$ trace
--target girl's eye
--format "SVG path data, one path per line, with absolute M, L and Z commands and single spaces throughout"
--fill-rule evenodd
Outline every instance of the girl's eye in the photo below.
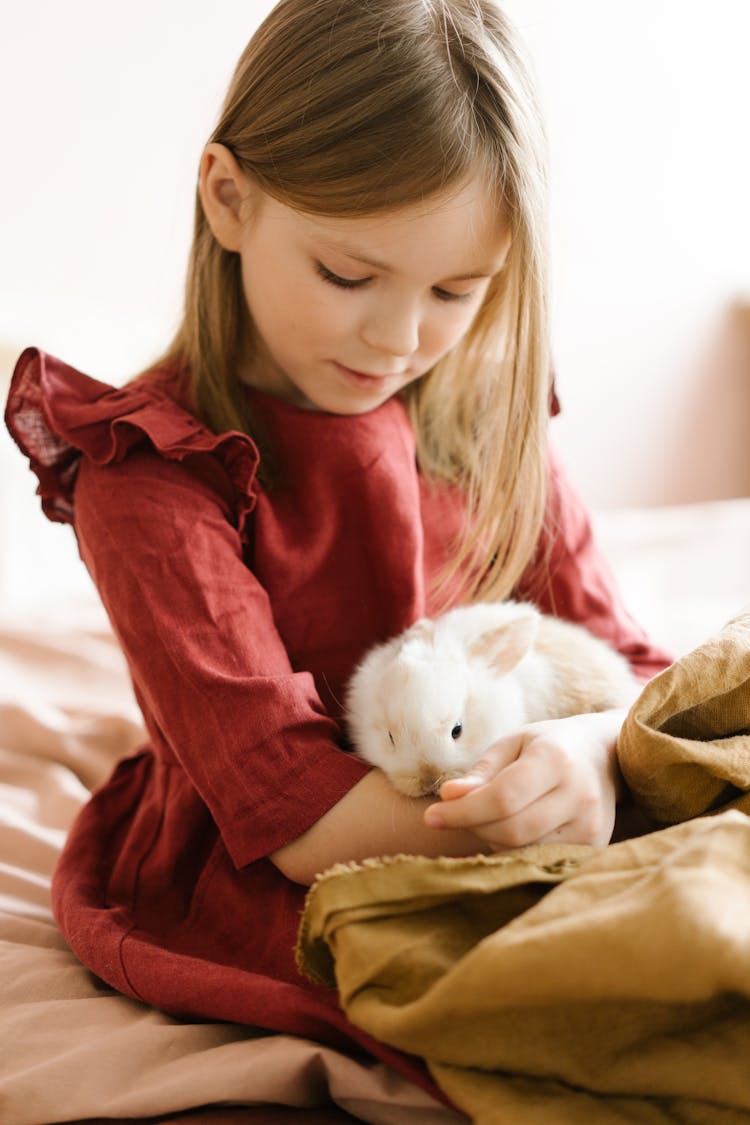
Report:
M 471 300 L 473 296 L 473 292 L 459 294 L 444 290 L 438 287 L 433 287 L 433 293 L 439 300 L 447 302 L 467 302 Z
M 321 262 L 316 262 L 316 269 L 320 277 L 328 283 L 342 289 L 356 289 L 365 286 L 372 279 L 368 277 L 355 279 L 343 277 L 333 272 Z M 448 291 L 435 286 L 432 291 L 435 297 L 439 300 L 447 303 L 454 302 L 469 302 L 473 296 L 473 292 L 459 294 Z
M 324 265 L 320 262 L 316 262 L 316 268 L 318 273 L 325 281 L 342 289 L 351 289 L 358 288 L 367 283 L 370 278 L 358 279 L 345 278 L 332 272 Z

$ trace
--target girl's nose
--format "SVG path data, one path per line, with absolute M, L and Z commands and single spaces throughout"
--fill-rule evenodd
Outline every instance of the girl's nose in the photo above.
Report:
M 372 349 L 395 357 L 407 357 L 413 355 L 419 347 L 419 339 L 420 319 L 418 310 L 404 306 L 390 305 L 379 310 L 366 320 L 361 331 L 362 340 Z

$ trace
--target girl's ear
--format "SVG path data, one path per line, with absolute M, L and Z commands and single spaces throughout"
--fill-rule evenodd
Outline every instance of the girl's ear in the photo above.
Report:
M 213 234 L 223 248 L 230 251 L 239 251 L 242 231 L 246 218 L 246 205 L 251 188 L 248 178 L 240 167 L 235 157 L 226 146 L 216 143 L 206 145 L 200 164 L 199 193 L 206 217 Z

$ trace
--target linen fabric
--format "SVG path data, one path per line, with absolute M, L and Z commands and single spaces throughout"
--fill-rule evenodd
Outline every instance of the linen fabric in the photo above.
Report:
M 674 826 L 600 849 L 544 846 L 504 856 L 436 860 L 411 856 L 375 860 L 351 869 L 332 868 L 312 887 L 301 930 L 300 962 L 316 979 L 334 980 L 349 1018 L 385 1042 L 424 1057 L 438 1085 L 476 1125 L 574 1125 L 588 1121 L 601 1125 L 740 1125 L 750 1119 L 750 1070 L 747 1065 L 750 1017 L 750 820 L 735 810 Z
M 680 660 L 646 686 L 629 714 L 618 739 L 618 750 L 622 771 L 633 797 L 656 824 L 670 824 L 729 807 L 750 814 L 750 609 L 732 618 L 720 632 Z
M 71 523 L 128 664 L 148 735 L 147 743 L 123 761 L 77 817 L 54 875 L 53 902 L 59 926 L 81 961 L 115 989 L 172 1014 L 224 1019 L 302 1035 L 338 1046 L 363 1047 L 423 1083 L 422 1067 L 348 1022 L 334 992 L 300 976 L 293 953 L 305 889 L 286 880 L 266 856 L 308 828 L 361 778 L 368 768 L 348 752 L 338 724 L 344 682 L 365 650 L 434 610 L 432 584 L 466 515 L 458 492 L 426 482 L 417 470 L 413 436 L 403 404 L 395 398 L 369 414 L 346 418 L 298 409 L 255 391 L 247 391 L 279 471 L 272 489 L 259 484 L 259 449 L 245 433 L 213 434 L 194 417 L 182 373 L 159 369 L 117 390 L 35 349 L 28 349 L 17 363 L 5 415 L 10 429 L 37 474 L 43 509 L 51 519 Z M 670 662 L 627 615 L 593 541 L 585 510 L 555 459 L 551 459 L 549 513 L 537 553 L 517 592 L 546 610 L 583 623 L 624 653 L 644 679 Z

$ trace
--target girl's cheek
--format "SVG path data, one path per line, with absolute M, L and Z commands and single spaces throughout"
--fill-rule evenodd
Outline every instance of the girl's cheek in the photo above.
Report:
M 434 342 L 433 350 L 438 350 L 445 353 L 458 344 L 467 332 L 474 318 L 474 310 L 467 311 L 463 306 L 450 316 L 444 317 L 440 323 L 435 325 L 433 338 Z

